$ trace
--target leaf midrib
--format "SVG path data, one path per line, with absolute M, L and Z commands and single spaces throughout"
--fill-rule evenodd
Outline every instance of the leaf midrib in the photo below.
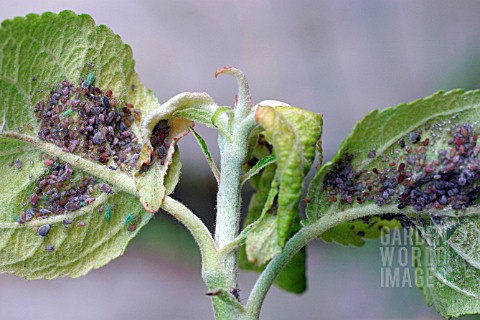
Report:
M 33 147 L 51 155 L 56 156 L 61 160 L 67 162 L 72 165 L 72 166 L 101 179 L 121 190 L 138 197 L 138 192 L 135 186 L 134 178 L 118 170 L 114 171 L 110 170 L 103 165 L 97 164 L 76 155 L 62 151 L 62 149 L 48 142 L 43 141 L 38 138 L 14 132 L 7 131 L 2 133 L 0 136 L 3 136 L 11 138 L 31 144 Z

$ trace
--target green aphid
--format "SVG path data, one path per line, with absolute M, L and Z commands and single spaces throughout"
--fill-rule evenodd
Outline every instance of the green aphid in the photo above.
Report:
M 80 203 L 82 207 L 86 206 L 86 202 L 84 201 L 83 201 Z
M 95 79 L 95 75 L 93 71 L 87 76 L 86 83 L 89 87 L 90 86 L 92 85 Z
M 70 115 L 73 111 L 72 109 L 69 109 L 65 110 L 62 114 L 63 117 L 66 117 Z
M 17 215 L 12 215 L 12 219 L 15 221 L 17 221 L 21 218 Z
M 106 204 L 105 207 L 105 218 L 108 224 L 109 220 L 110 222 L 111 214 L 111 206 L 108 204 Z
M 126 218 L 124 223 L 125 223 L 126 226 L 128 224 L 133 220 L 134 216 L 134 212 L 130 213 Z

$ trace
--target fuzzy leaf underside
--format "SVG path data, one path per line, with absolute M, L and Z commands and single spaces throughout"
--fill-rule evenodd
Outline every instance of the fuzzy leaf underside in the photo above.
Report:
M 450 146 L 445 142 L 449 139 L 447 131 L 454 124 L 460 125 L 467 121 L 475 123 L 477 115 L 477 109 L 480 103 L 480 93 L 476 91 L 465 92 L 460 90 L 446 92 L 439 92 L 429 97 L 412 102 L 403 104 L 380 111 L 376 110 L 367 115 L 363 120 L 356 124 L 351 134 L 345 139 L 340 148 L 332 160 L 326 163 L 319 169 L 309 187 L 308 195 L 307 216 L 310 222 L 314 222 L 326 214 L 347 209 L 360 209 L 367 204 L 375 204 L 378 193 L 370 192 L 374 197 L 374 201 L 366 199 L 360 194 L 353 193 L 352 199 L 346 199 L 338 188 L 326 187 L 324 181 L 331 177 L 350 182 L 361 191 L 366 191 L 368 184 L 378 181 L 381 176 L 398 180 L 399 173 L 398 168 L 402 163 L 406 164 L 406 170 L 410 165 L 406 160 L 407 148 L 411 149 L 410 153 L 414 159 L 421 151 L 415 149 L 423 148 L 424 160 L 418 165 L 425 166 L 431 160 L 437 159 L 439 149 L 446 149 L 450 153 Z M 402 209 L 398 209 L 398 199 L 391 197 L 389 202 L 376 207 L 374 213 L 378 215 L 390 213 L 406 214 L 419 212 L 409 205 Z M 355 231 L 349 234 L 350 243 L 362 243 L 361 238 L 357 233 L 367 231 L 360 229 L 358 221 L 344 223 L 354 227 Z M 425 133 L 419 142 L 412 144 L 409 139 L 408 134 L 422 128 Z M 344 178 L 346 172 L 351 172 L 353 176 L 362 175 L 358 178 Z M 423 146 L 423 141 L 429 139 L 429 146 Z M 399 143 L 402 139 L 407 146 L 402 148 Z M 364 175 L 370 175 L 370 179 L 364 182 Z M 442 130 L 433 129 L 440 123 Z M 382 170 L 388 170 L 387 175 L 382 175 Z M 357 201 L 357 194 L 361 199 L 362 204 Z M 411 180 L 415 180 L 416 171 Z M 375 174 L 373 168 L 380 173 Z M 379 231 L 376 236 L 381 236 Z M 417 165 L 417 160 L 413 166 Z M 450 121 L 451 125 L 446 124 Z
M 77 87 L 82 80 L 103 90 L 111 90 L 118 108 L 129 104 L 139 110 L 138 119 L 160 105 L 152 92 L 144 88 L 135 72 L 131 49 L 121 41 L 120 37 L 104 26 L 96 26 L 89 15 L 77 15 L 67 10 L 58 14 L 29 15 L 2 22 L 0 33 L 0 167 L 1 175 L 0 190 L 0 271 L 12 273 L 29 279 L 62 277 L 66 276 L 77 277 L 102 266 L 123 253 L 128 243 L 151 218 L 151 214 L 144 211 L 137 199 L 133 178 L 129 172 L 115 168 L 114 163 L 102 164 L 83 155 L 65 151 L 60 147 L 39 138 L 40 122 L 34 110 L 39 100 L 48 103 L 48 98 L 60 82 L 67 81 Z M 40 180 L 52 181 L 53 176 L 47 176 L 56 168 L 73 172 L 71 177 L 58 183 L 58 193 L 70 184 L 80 183 L 80 177 L 84 178 L 85 186 L 91 189 L 91 197 L 77 209 L 72 208 L 61 214 L 47 214 L 45 219 L 27 217 L 25 223 L 18 223 L 38 200 L 30 200 Z M 140 139 L 140 124 L 136 119 L 131 125 L 131 133 Z M 38 228 L 50 224 L 50 231 L 44 236 L 37 235 Z M 51 196 L 44 195 L 37 203 L 52 201 Z M 60 120 L 71 114 L 73 110 L 67 110 L 60 114 Z
M 478 217 L 466 218 L 465 227 L 462 232 L 456 233 L 446 241 L 436 232 L 431 229 L 436 227 L 434 225 L 421 230 L 428 233 L 427 239 L 436 246 L 426 246 L 421 243 L 417 244 L 418 250 L 420 257 L 414 260 L 416 269 L 416 284 L 422 291 L 429 306 L 434 304 L 438 312 L 445 318 L 456 317 L 460 317 L 464 315 L 480 313 L 480 287 L 478 281 L 480 274 L 478 267 L 478 260 L 471 255 L 476 256 L 478 253 L 475 249 L 478 240 L 479 220 Z M 466 250 L 458 250 L 455 244 L 460 236 L 463 240 L 466 234 L 474 247 Z
M 428 303 L 434 303 L 439 313 L 445 317 L 455 317 L 480 312 L 478 279 L 480 270 L 478 203 L 480 182 L 478 154 L 480 150 L 477 140 L 480 129 L 478 125 L 480 101 L 480 92 L 456 90 L 448 92 L 439 92 L 429 97 L 380 111 L 373 111 L 357 124 L 341 146 L 335 157 L 320 168 L 309 187 L 307 210 L 308 223 L 314 223 L 324 216 L 339 212 L 364 218 L 340 224 L 321 235 L 326 241 L 334 241 L 344 244 L 362 245 L 365 238 L 380 237 L 383 231 L 400 225 L 418 231 L 424 243 L 420 245 L 422 252 L 420 271 L 434 279 L 427 285 L 419 276 L 417 283 L 425 295 Z

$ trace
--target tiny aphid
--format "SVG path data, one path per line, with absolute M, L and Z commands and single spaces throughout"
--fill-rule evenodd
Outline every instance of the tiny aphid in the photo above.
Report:
M 125 222 L 125 225 L 129 224 L 133 219 L 134 218 L 134 214 L 133 212 L 129 214 L 126 218 L 124 224 Z
M 108 204 L 106 204 L 105 207 L 105 219 L 107 222 L 108 223 L 110 221 L 111 217 L 111 206 Z
M 99 145 L 103 144 L 106 140 L 105 136 L 99 131 L 94 135 L 93 139 L 93 143 Z
M 54 246 L 52 245 L 48 246 L 45 246 L 45 250 L 48 251 L 54 251 Z
M 45 224 L 47 225 L 43 225 L 39 227 L 38 232 L 37 230 L 38 235 L 43 237 L 47 235 L 49 232 L 51 227 L 50 224 Z
M 102 104 L 106 109 L 110 108 L 110 105 L 109 100 L 107 96 L 102 96 L 101 100 Z
M 25 221 L 29 221 L 34 217 L 34 213 L 31 209 L 27 209 L 25 217 Z
M 62 113 L 63 118 L 64 117 L 66 117 L 70 115 L 73 111 L 71 108 L 66 110 Z
M 411 143 L 415 144 L 419 142 L 421 140 L 421 136 L 416 132 L 412 132 L 408 134 L 408 137 L 411 142 Z
M 91 86 L 93 83 L 95 79 L 95 75 L 93 71 L 87 76 L 86 82 L 87 86 Z
M 240 300 L 240 289 L 236 288 L 231 288 L 230 293 L 238 300 Z
M 114 193 L 109 185 L 105 183 L 102 183 L 100 186 L 100 190 L 105 193 L 113 194 Z

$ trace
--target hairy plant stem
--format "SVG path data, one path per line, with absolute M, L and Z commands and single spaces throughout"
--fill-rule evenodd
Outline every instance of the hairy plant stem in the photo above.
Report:
M 200 249 L 202 258 L 202 265 L 209 265 L 212 257 L 216 256 L 216 250 L 214 242 L 209 231 L 203 222 L 192 212 L 184 205 L 180 202 L 168 196 L 166 196 L 163 201 L 161 208 L 170 214 L 185 226 L 189 230 Z
M 385 213 L 375 204 L 370 204 L 360 208 L 352 208 L 342 212 L 328 211 L 319 219 L 311 224 L 306 225 L 301 229 L 291 238 L 287 242 L 282 252 L 273 258 L 261 274 L 251 292 L 244 312 L 239 319 L 244 320 L 254 320 L 259 319 L 261 308 L 264 300 L 275 279 L 288 262 L 292 259 L 293 256 L 309 242 L 320 237 L 322 233 L 344 222 L 357 219 L 366 216 L 370 216 Z
M 202 277 L 207 285 L 211 293 L 213 302 L 215 307 L 214 310 L 216 319 L 234 319 L 238 318 L 237 313 L 243 310 L 243 306 L 239 305 L 238 301 L 233 302 L 234 297 L 229 292 L 222 288 L 228 288 L 227 283 L 224 276 L 221 262 L 218 258 L 217 249 L 213 239 L 208 229 L 202 221 L 191 211 L 185 205 L 168 196 L 163 199 L 161 208 L 167 212 L 179 221 L 189 230 L 200 249 L 202 261 Z
M 221 132 L 219 132 L 218 144 L 220 149 L 221 167 L 217 200 L 217 206 L 215 236 L 215 244 L 222 254 L 217 255 L 218 261 L 222 266 L 223 272 L 224 286 L 215 289 L 231 290 L 238 287 L 237 275 L 238 271 L 236 251 L 221 250 L 236 240 L 239 231 L 241 208 L 241 180 L 243 172 L 242 167 L 248 148 L 248 138 L 251 130 L 255 125 L 254 117 L 247 117 L 251 112 L 252 104 L 248 86 L 246 79 L 242 72 L 237 69 L 225 67 L 218 70 L 216 76 L 223 73 L 232 74 L 237 80 L 239 89 L 230 136 L 226 136 Z M 214 308 L 217 319 L 236 319 L 240 309 L 227 301 L 218 299 L 213 299 Z M 212 283 L 207 283 L 210 289 Z

